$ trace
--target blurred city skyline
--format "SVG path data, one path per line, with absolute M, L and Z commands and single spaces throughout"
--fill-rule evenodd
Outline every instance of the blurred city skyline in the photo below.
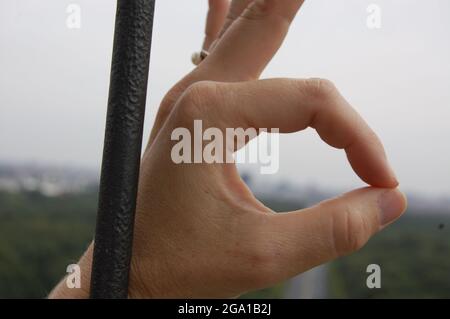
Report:
M 308 0 L 294 23 L 284 45 L 262 77 L 323 77 L 332 80 L 351 103 L 363 116 L 383 140 L 392 163 L 404 190 L 437 195 L 450 195 L 450 145 L 446 139 L 450 134 L 450 59 L 450 45 L 447 34 L 450 29 L 450 1 L 432 0 L 426 3 L 416 0 L 375 1 L 355 0 Z M 7 0 L 0 2 L 0 161 L 50 163 L 98 168 L 101 162 L 115 11 L 115 0 L 86 1 L 47 0 L 39 3 L 31 0 Z M 157 1 L 156 15 L 147 107 L 145 143 L 161 98 L 172 85 L 192 68 L 189 56 L 201 46 L 207 1 L 200 0 L 192 1 Z M 286 180 L 325 187 L 349 189 L 363 185 L 351 170 L 342 151 L 330 149 L 310 130 L 281 138 L 279 174 L 263 178 Z M 70 29 L 66 27 L 67 7 L 74 2 L 81 8 L 81 29 Z M 373 2 L 382 9 L 381 28 L 372 30 L 367 27 L 367 7 Z

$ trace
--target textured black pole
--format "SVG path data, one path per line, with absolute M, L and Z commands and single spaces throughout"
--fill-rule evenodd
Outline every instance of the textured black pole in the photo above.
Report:
M 132 249 L 132 243 L 141 150 L 151 45 L 154 8 L 154 0 L 118 0 L 111 73 L 109 97 L 99 195 L 99 201 L 91 281 L 91 298 L 127 298 L 129 271 Z

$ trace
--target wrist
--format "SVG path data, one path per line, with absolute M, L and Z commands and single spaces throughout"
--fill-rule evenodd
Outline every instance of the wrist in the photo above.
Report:
M 81 284 L 79 288 L 70 288 L 67 284 L 67 276 L 65 276 L 51 292 L 48 297 L 50 299 L 88 299 L 90 295 L 91 272 L 93 256 L 93 244 L 92 242 L 77 264 L 80 268 Z M 129 298 L 136 299 L 152 298 L 157 296 L 157 294 L 149 290 L 147 285 L 143 284 L 147 281 L 141 273 L 139 267 L 139 263 L 133 257 L 130 269 L 129 288 Z

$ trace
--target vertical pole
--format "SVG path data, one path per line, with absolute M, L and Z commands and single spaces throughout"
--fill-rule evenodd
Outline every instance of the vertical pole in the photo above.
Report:
M 155 0 L 117 0 L 117 8 L 109 96 L 99 194 L 98 212 L 95 239 L 91 280 L 91 298 L 127 298 L 130 261 L 131 261 L 133 231 L 141 151 L 149 66 Z

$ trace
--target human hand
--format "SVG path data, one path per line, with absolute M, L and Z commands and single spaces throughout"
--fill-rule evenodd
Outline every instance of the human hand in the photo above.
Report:
M 299 80 L 287 79 L 258 80 L 259 76 L 282 43 L 291 22 L 304 1 L 297 0 L 232 1 L 227 19 L 228 2 L 224 0 L 211 0 L 205 46 L 211 53 L 201 64 L 171 89 L 162 102 L 142 161 L 136 218 L 132 262 L 130 272 L 130 297 L 177 298 L 191 298 L 195 297 L 220 298 L 235 297 L 245 292 L 270 286 L 323 263 L 361 248 L 371 236 L 399 217 L 405 209 L 405 198 L 396 188 L 398 183 L 387 161 L 381 142 L 360 116 L 350 106 L 329 81 L 318 79 Z M 193 131 L 194 120 L 202 120 L 204 128 L 215 127 L 223 131 L 227 128 L 279 128 L 281 133 L 292 133 L 310 127 L 316 129 L 322 139 L 331 146 L 345 150 L 353 170 L 371 187 L 360 189 L 304 210 L 277 214 L 258 201 L 240 178 L 234 164 L 175 164 L 170 155 L 175 142 L 170 139 L 175 128 L 183 127 Z M 85 273 L 89 274 L 92 246 L 80 262 Z M 230 153 L 236 149 L 225 149 Z
M 289 25 L 303 1 L 259 1 L 243 12 L 252 1 L 235 1 L 231 3 L 230 14 L 225 24 L 226 31 L 219 31 L 224 19 L 228 1 L 210 1 L 211 8 L 204 48 L 209 49 L 212 44 L 211 55 L 168 93 L 161 106 L 142 165 L 136 221 L 130 293 L 134 297 L 233 297 L 248 291 L 267 287 L 323 263 L 361 248 L 372 235 L 400 216 L 405 209 L 405 197 L 394 188 L 399 184 L 387 162 L 382 145 L 374 133 L 361 118 L 348 104 L 329 81 L 317 79 L 304 80 L 280 79 L 257 81 L 258 77 L 281 44 Z M 223 131 L 227 128 L 278 128 L 284 133 L 299 131 L 311 126 L 317 130 L 322 139 L 333 147 L 345 149 L 350 163 L 358 175 L 372 187 L 358 190 L 308 209 L 284 214 L 276 214 L 258 201 L 241 180 L 234 164 L 174 164 L 170 156 L 172 147 L 171 132 L 180 126 L 193 131 L 194 120 L 202 120 L 204 128 L 216 127 Z

